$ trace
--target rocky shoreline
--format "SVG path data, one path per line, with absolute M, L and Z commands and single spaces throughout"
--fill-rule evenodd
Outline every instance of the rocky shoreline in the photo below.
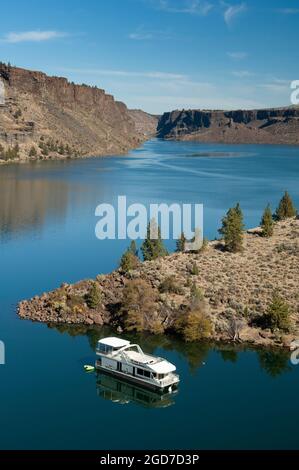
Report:
M 130 151 L 135 149 L 141 146 L 147 139 L 145 138 L 139 140 L 136 144 L 136 146 L 133 146 L 124 150 L 115 151 L 107 152 L 94 153 L 90 154 L 89 153 L 85 154 L 64 155 L 54 154 L 46 157 L 42 156 L 35 157 L 17 158 L 8 160 L 4 160 L 0 158 L 0 165 L 21 164 L 49 161 L 55 161 L 62 160 L 60 161 L 81 159 L 96 158 L 101 158 L 112 157 L 118 155 L 127 155 Z
M 130 310 L 130 300 L 136 303 L 140 300 L 140 315 L 142 319 L 138 324 L 137 331 L 146 331 L 159 334 L 173 331 L 179 315 L 184 315 L 194 288 L 202 292 L 201 305 L 211 326 L 206 338 L 214 341 L 247 343 L 251 345 L 289 347 L 292 341 L 299 337 L 299 222 L 298 217 L 275 223 L 274 234 L 271 238 L 261 237 L 258 228 L 244 233 L 244 250 L 239 253 L 230 253 L 224 250 L 222 241 L 211 241 L 201 253 L 175 253 L 159 259 L 141 263 L 133 270 L 125 274 L 119 269 L 107 275 L 98 275 L 95 280 L 84 280 L 74 284 L 64 284 L 56 290 L 20 302 L 18 309 L 19 316 L 24 319 L 54 324 L 109 325 L 122 332 L 126 327 L 124 316 L 125 307 Z M 260 326 L 260 321 L 267 310 L 273 294 L 276 289 L 289 306 L 292 326 L 289 332 L 275 331 Z M 87 299 L 92 289 L 96 292 L 97 302 L 93 304 Z

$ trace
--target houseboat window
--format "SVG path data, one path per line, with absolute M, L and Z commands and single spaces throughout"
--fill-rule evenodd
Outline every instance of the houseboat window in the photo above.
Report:
M 140 375 L 144 376 L 149 378 L 150 376 L 150 372 L 139 368 L 137 368 L 137 374 Z
M 113 348 L 112 347 L 102 343 L 99 343 L 98 345 L 98 349 L 100 353 L 108 354 L 112 352 L 113 350 Z

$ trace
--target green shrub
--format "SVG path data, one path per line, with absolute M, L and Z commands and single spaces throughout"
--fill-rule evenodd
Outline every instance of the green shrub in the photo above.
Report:
M 199 249 L 199 253 L 201 253 L 205 252 L 208 247 L 209 242 L 207 238 L 205 238 L 204 236 L 203 241 L 201 248 Z
M 199 274 L 199 269 L 196 263 L 197 262 L 194 262 L 191 267 L 190 270 L 190 274 L 196 276 Z
M 159 291 L 162 293 L 172 293 L 180 295 L 183 293 L 182 289 L 179 285 L 175 277 L 176 276 L 169 276 L 162 281 L 159 287 Z
M 145 281 L 141 279 L 135 279 L 127 282 L 127 283 L 123 291 L 123 295 L 120 312 L 124 320 L 124 326 L 127 331 L 133 331 L 140 332 L 144 330 L 152 331 L 157 319 L 154 316 L 156 295 L 154 289 Z
M 211 321 L 207 315 L 198 309 L 199 310 L 192 310 L 188 312 L 182 313 L 175 323 L 175 328 L 178 333 L 182 335 L 182 336 L 186 342 L 192 342 L 197 341 L 208 338 L 212 332 L 212 325 Z
M 36 157 L 37 155 L 37 151 L 35 147 L 36 146 L 32 146 L 30 149 L 29 153 L 29 157 Z
M 192 286 L 191 284 L 190 295 L 191 299 L 191 303 L 193 306 L 197 306 L 198 304 L 204 300 L 204 294 L 202 289 L 198 287 L 197 286 L 195 282 L 193 282 Z

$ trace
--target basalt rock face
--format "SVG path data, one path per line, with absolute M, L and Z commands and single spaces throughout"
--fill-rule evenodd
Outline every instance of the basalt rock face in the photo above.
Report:
M 0 64 L 0 79 L 4 85 L 5 91 L 5 103 L 0 106 L 0 143 L 4 148 L 18 144 L 20 157 L 26 159 L 33 145 L 38 156 L 46 158 L 58 156 L 60 157 L 78 155 L 101 155 L 117 153 L 122 153 L 137 146 L 145 138 L 136 129 L 135 122 L 131 117 L 125 104 L 114 100 L 113 96 L 107 94 L 101 89 L 84 85 L 76 85 L 61 77 L 50 77 L 43 73 Z M 62 147 L 68 146 L 65 153 Z M 41 139 L 43 143 L 40 148 L 39 144 Z
M 252 110 L 219 111 L 199 110 L 177 110 L 163 114 L 159 120 L 157 132 L 158 137 L 166 139 L 187 140 L 192 140 L 206 142 L 241 143 L 292 144 L 299 145 L 299 107 Z

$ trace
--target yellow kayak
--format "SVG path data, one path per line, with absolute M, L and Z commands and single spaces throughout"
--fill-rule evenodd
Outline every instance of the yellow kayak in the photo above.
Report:
M 95 367 L 90 365 L 84 365 L 84 368 L 86 372 L 90 372 L 95 370 Z

